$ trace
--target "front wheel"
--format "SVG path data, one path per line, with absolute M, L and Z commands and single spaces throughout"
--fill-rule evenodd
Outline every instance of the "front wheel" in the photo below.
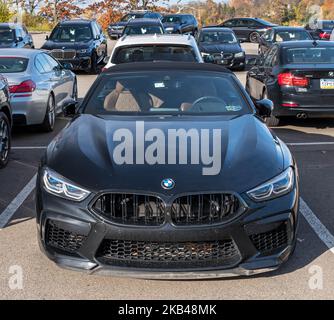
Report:
M 0 112 L 0 169 L 5 167 L 7 165 L 9 158 L 9 154 L 11 146 L 11 134 L 10 136 L 11 131 L 9 121 L 6 115 L 2 112 Z
M 271 116 L 267 118 L 265 118 L 265 123 L 266 123 L 268 127 L 276 127 L 278 126 L 280 122 L 280 118 L 277 117 L 272 114 L 271 115 Z M 268 99 L 268 95 L 266 91 L 263 94 L 262 99 Z
M 54 95 L 50 95 L 48 99 L 45 117 L 43 122 L 40 126 L 41 130 L 45 132 L 51 132 L 54 130 L 56 114 L 55 107 L 55 100 L 53 96 Z
M 249 37 L 250 42 L 253 43 L 259 43 L 259 40 L 260 36 L 258 32 L 252 32 Z

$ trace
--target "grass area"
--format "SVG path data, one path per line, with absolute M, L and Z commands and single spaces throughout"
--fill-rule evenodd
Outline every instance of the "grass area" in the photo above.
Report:
M 52 26 L 48 25 L 41 25 L 39 26 L 29 26 L 27 27 L 30 33 L 31 32 L 51 32 L 53 28 Z

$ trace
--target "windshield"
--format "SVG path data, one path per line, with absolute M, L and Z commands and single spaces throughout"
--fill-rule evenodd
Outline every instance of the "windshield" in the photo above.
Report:
M 286 61 L 286 63 L 290 64 L 311 63 L 309 64 L 321 63 L 325 63 L 330 64 L 334 63 L 334 47 L 324 48 L 315 47 L 313 48 L 296 48 L 286 49 L 286 54 L 284 54 Z
M 299 30 L 297 31 L 283 31 L 277 32 L 276 37 L 276 42 L 291 41 L 295 41 L 310 40 L 312 39 L 308 32 L 307 31 Z
M 15 31 L 11 29 L 7 28 L 1 28 L 0 31 L 0 43 L 12 43 L 15 39 Z
M 121 20 L 123 22 L 127 22 L 132 19 L 134 19 L 143 18 L 144 16 L 144 14 L 142 13 L 135 13 L 131 14 L 128 14 L 124 16 Z
M 167 16 L 163 18 L 162 21 L 164 23 L 181 23 L 181 18 L 178 16 Z
M 57 42 L 87 42 L 91 40 L 92 38 L 92 32 L 90 26 L 83 26 L 74 25 L 70 26 L 58 26 L 53 32 L 50 37 L 50 40 Z
M 154 25 L 150 25 L 152 26 L 129 26 L 125 28 L 124 33 L 124 34 L 129 35 L 133 35 L 152 34 L 162 34 L 164 33 L 162 28 L 160 26 Z
M 18 73 L 26 71 L 28 63 L 29 60 L 27 58 L 13 57 L 0 57 L 0 73 Z
M 234 34 L 230 32 L 212 31 L 206 31 L 202 33 L 200 37 L 200 42 L 211 43 L 221 43 L 232 44 L 237 43 L 237 40 Z
M 328 30 L 332 30 L 334 27 L 334 22 L 324 21 L 322 23 L 322 28 Z
M 274 24 L 270 22 L 266 21 L 262 19 L 257 19 L 257 21 L 264 25 L 269 26 L 273 26 Z
M 194 51 L 192 47 L 188 46 L 157 45 L 149 45 L 145 46 L 140 46 L 122 47 L 117 50 L 113 58 L 113 63 L 117 64 L 134 62 L 151 61 L 174 61 L 195 62 L 199 62 Z
M 136 113 L 140 115 L 171 114 L 172 115 L 193 114 L 195 115 L 206 114 L 239 115 L 250 113 L 250 110 L 233 79 L 228 75 L 214 72 L 190 71 L 172 71 L 160 70 L 158 71 L 147 71 L 117 75 L 106 74 L 101 76 L 98 84 L 94 89 L 87 102 L 84 102 L 85 108 L 84 113 L 97 115 L 120 114 L 131 114 Z

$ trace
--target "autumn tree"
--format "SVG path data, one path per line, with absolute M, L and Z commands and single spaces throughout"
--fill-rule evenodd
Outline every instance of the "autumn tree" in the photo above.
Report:
M 11 16 L 11 12 L 10 12 L 8 4 L 5 1 L 1 0 L 0 1 L 0 22 L 8 22 L 10 20 Z
M 76 17 L 82 14 L 83 10 L 79 5 L 83 1 L 73 0 L 44 0 L 44 6 L 41 8 L 40 13 L 44 16 L 55 22 L 59 20 L 66 19 L 74 17 Z

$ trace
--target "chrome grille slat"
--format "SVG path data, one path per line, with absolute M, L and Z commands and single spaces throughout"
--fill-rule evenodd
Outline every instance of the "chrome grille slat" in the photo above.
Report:
M 55 49 L 51 51 L 51 55 L 56 59 L 61 60 L 71 60 L 76 58 L 76 50 L 64 49 L 66 50 L 57 49 Z

